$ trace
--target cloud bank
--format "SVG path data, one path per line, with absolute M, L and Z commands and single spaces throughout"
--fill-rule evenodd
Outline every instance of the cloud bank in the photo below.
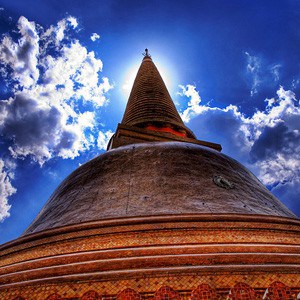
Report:
M 180 95 L 189 99 L 187 107 L 181 114 L 184 121 L 190 123 L 190 127 L 197 133 L 200 139 L 206 139 L 221 143 L 225 153 L 237 159 L 253 171 L 265 185 L 266 185 L 282 200 L 299 215 L 300 211 L 295 211 L 299 206 L 300 184 L 300 114 L 299 101 L 294 93 L 281 87 L 277 91 L 275 97 L 265 100 L 266 105 L 263 111 L 258 110 L 251 116 L 247 116 L 241 112 L 239 108 L 234 105 L 230 105 L 224 108 L 213 107 L 203 104 L 199 93 L 194 85 L 187 85 L 185 86 L 180 86 Z
M 13 34 L 3 36 L 0 42 L 0 72 L 2 79 L 5 83 L 7 93 L 6 98 L 0 100 L 0 135 L 1 141 L 5 146 L 9 155 L 14 159 L 21 159 L 28 158 L 42 165 L 51 158 L 58 157 L 65 159 L 74 158 L 96 144 L 97 132 L 95 118 L 95 109 L 108 103 L 106 93 L 112 88 L 107 77 L 100 78 L 103 65 L 101 60 L 95 57 L 95 53 L 87 49 L 74 37 L 78 23 L 76 18 L 70 16 L 62 20 L 46 29 L 22 16 L 17 23 L 17 37 Z M 0 178 L 1 182 L 0 203 L 0 221 L 9 215 L 7 198 L 14 193 L 15 189 L 11 186 L 10 179 L 5 170 L 2 159 L 0 162 Z

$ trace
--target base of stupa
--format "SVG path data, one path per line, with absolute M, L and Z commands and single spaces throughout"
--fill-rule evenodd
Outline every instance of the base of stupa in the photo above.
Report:
M 238 300 L 243 299 L 274 299 L 278 300 L 293 299 L 297 299 L 300 291 L 300 285 L 299 274 L 261 274 L 241 275 L 235 274 L 209 275 L 195 275 L 179 276 L 163 276 L 138 278 L 136 279 L 86 282 L 67 282 L 63 283 L 31 285 L 18 288 L 5 289 L 0 292 L 1 299 L 13 300 L 68 300 L 110 300 L 114 299 L 123 300 L 138 300 L 147 299 L 163 300 L 167 299 L 172 300 L 196 300 L 234 299 Z
M 0 249 L 0 299 L 49 299 L 68 299 L 72 300 L 103 299 L 137 300 L 155 297 L 158 300 L 173 299 L 297 299 L 300 289 L 300 221 L 296 219 L 255 215 L 215 214 L 186 214 L 112 219 L 66 226 L 31 234 L 2 245 Z

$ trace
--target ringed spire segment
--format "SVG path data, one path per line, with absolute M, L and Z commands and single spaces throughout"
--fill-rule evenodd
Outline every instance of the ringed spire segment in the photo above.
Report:
M 127 104 L 122 121 L 118 126 L 116 133 L 109 142 L 108 149 L 115 148 L 125 145 L 136 143 L 164 141 L 178 141 L 194 143 L 204 145 L 219 151 L 221 150 L 221 145 L 197 140 L 194 134 L 183 122 L 178 112 L 163 80 L 149 53 L 148 47 L 143 54 L 144 57 L 141 64 L 134 82 Z
M 144 54 L 144 58 L 136 76 L 129 98 L 125 112 L 123 117 L 122 124 L 144 128 L 150 126 L 155 126 L 160 128 L 169 127 L 174 131 L 182 132 L 185 131 L 185 135 L 191 138 L 195 138 L 195 137 L 191 130 L 186 127 L 183 122 L 174 104 L 163 80 L 158 70 L 152 60 L 147 47 Z

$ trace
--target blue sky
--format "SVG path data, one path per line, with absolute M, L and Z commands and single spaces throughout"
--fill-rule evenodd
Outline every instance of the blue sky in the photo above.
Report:
M 18 237 L 32 221 L 59 183 L 73 170 L 83 163 L 103 152 L 107 141 L 122 118 L 131 85 L 142 58 L 141 54 L 147 46 L 165 81 L 172 97 L 185 122 L 194 132 L 199 139 L 222 144 L 224 153 L 238 160 L 246 166 L 287 206 L 300 217 L 300 111 L 299 107 L 300 87 L 300 63 L 299 59 L 300 39 L 300 1 L 244 1 L 240 0 L 178 1 L 92 1 L 38 0 L 6 1 L 0 0 L 0 87 L 0 244 Z

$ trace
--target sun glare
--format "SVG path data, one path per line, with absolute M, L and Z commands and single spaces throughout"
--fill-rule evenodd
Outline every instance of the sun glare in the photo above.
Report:
M 130 65 L 125 73 L 122 86 L 122 91 L 125 98 L 125 101 L 127 101 L 130 93 L 136 76 L 139 68 L 139 64 L 137 62 L 131 65 Z

